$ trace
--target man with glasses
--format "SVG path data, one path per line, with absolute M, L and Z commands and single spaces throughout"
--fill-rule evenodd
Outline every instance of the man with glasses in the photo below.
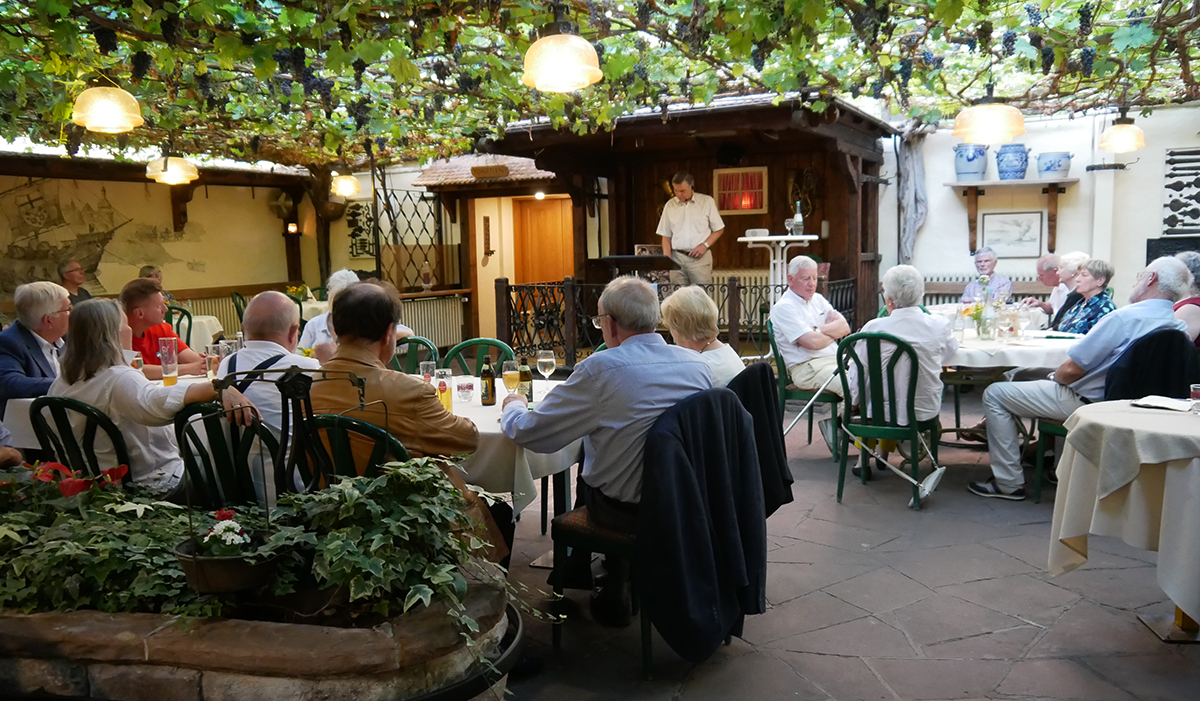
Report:
M 59 354 L 63 345 L 62 340 L 68 329 L 71 305 L 68 290 L 54 282 L 41 281 L 18 285 L 14 295 L 14 304 L 18 320 L 0 334 L 0 420 L 9 399 L 38 397 L 46 394 L 59 372 Z
M 83 266 L 74 259 L 69 259 L 60 263 L 56 268 L 62 285 L 68 292 L 68 297 L 72 305 L 76 305 L 93 297 L 83 286 L 86 275 Z
M 1052 319 L 1065 302 L 1070 290 L 1060 279 L 1059 272 L 1062 262 L 1058 255 L 1051 253 L 1039 258 L 1036 265 L 1037 279 L 1045 286 L 1052 289 L 1048 301 L 1042 301 L 1032 297 L 1028 297 L 1022 300 L 1022 304 L 1039 308 Z
M 607 349 L 577 364 L 568 380 L 552 389 L 532 410 L 520 393 L 505 398 L 500 429 L 518 445 L 540 453 L 553 453 L 583 438 L 584 458 L 578 479 L 577 506 L 587 505 L 589 518 L 600 527 L 635 533 L 642 488 L 643 450 L 647 433 L 661 414 L 691 394 L 712 388 L 711 372 L 697 352 L 668 344 L 657 332 L 661 309 L 654 286 L 636 277 L 621 277 L 607 284 L 591 323 L 601 330 Z M 604 625 L 627 626 L 630 616 L 630 598 L 627 589 L 627 563 L 608 559 L 609 583 L 592 597 L 592 615 Z M 578 588 L 591 587 L 590 553 L 577 552 L 568 561 L 565 587 Z

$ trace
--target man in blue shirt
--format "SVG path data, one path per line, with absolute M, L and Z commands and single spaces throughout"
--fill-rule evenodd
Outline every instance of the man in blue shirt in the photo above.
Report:
M 505 398 L 501 423 L 502 431 L 517 444 L 536 452 L 551 453 L 583 438 L 584 459 L 578 482 L 578 505 L 587 505 L 590 520 L 602 527 L 635 533 L 642 484 L 643 452 L 646 434 L 661 414 L 686 397 L 712 387 L 711 372 L 698 353 L 678 346 L 668 345 L 656 331 L 661 314 L 655 287 L 636 277 L 621 277 L 607 284 L 591 323 L 601 330 L 608 350 L 593 355 L 576 365 L 568 381 L 554 388 L 531 411 L 520 393 Z M 610 583 L 592 608 L 597 620 L 628 623 L 628 598 L 624 591 L 625 564 L 609 561 Z
M 1163 329 L 1185 329 L 1184 323 L 1173 316 L 1173 303 L 1187 294 L 1193 278 L 1186 266 L 1175 258 L 1163 257 L 1154 261 L 1139 274 L 1130 298 L 1131 305 L 1117 310 L 1103 317 L 1087 335 L 1069 349 L 1068 358 L 1049 379 L 1029 382 L 1003 382 L 990 385 L 983 395 L 993 478 L 986 482 L 972 482 L 967 489 L 980 496 L 1018 501 L 1025 499 L 1024 478 L 1019 459 L 1019 440 L 1016 421 L 1036 417 L 1064 420 L 1082 405 L 1104 399 L 1105 380 L 1109 368 L 1132 343 L 1147 334 Z

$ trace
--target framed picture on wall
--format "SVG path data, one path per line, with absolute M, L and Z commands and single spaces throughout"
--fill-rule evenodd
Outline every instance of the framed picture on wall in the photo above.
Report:
M 1004 211 L 983 213 L 981 219 L 982 247 L 990 247 L 995 251 L 998 258 L 1039 258 L 1043 253 L 1043 227 L 1044 213 L 1040 211 Z

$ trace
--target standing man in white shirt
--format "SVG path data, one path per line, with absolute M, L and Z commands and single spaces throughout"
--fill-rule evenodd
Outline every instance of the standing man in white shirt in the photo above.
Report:
M 797 256 L 790 261 L 787 275 L 788 289 L 771 310 L 770 317 L 777 346 L 795 387 L 807 391 L 818 391 L 837 371 L 837 341 L 850 333 L 849 323 L 822 295 L 816 292 L 818 276 L 817 262 L 808 256 Z M 834 443 L 832 424 L 828 418 L 820 422 L 821 433 L 832 451 Z M 842 392 L 841 383 L 830 383 L 826 390 L 840 396 Z
M 694 177 L 686 172 L 678 172 L 672 179 L 672 186 L 675 196 L 664 205 L 657 232 L 662 239 L 663 254 L 669 256 L 680 266 L 680 270 L 670 270 L 670 283 L 676 285 L 711 284 L 713 267 L 711 248 L 724 232 L 724 225 L 713 197 L 694 192 Z

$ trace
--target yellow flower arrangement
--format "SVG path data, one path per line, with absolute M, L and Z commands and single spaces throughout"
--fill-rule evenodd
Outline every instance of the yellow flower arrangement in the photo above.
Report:
M 299 299 L 303 300 L 307 299 L 309 291 L 307 285 L 300 285 L 298 286 L 287 286 L 286 290 L 288 294 Z

